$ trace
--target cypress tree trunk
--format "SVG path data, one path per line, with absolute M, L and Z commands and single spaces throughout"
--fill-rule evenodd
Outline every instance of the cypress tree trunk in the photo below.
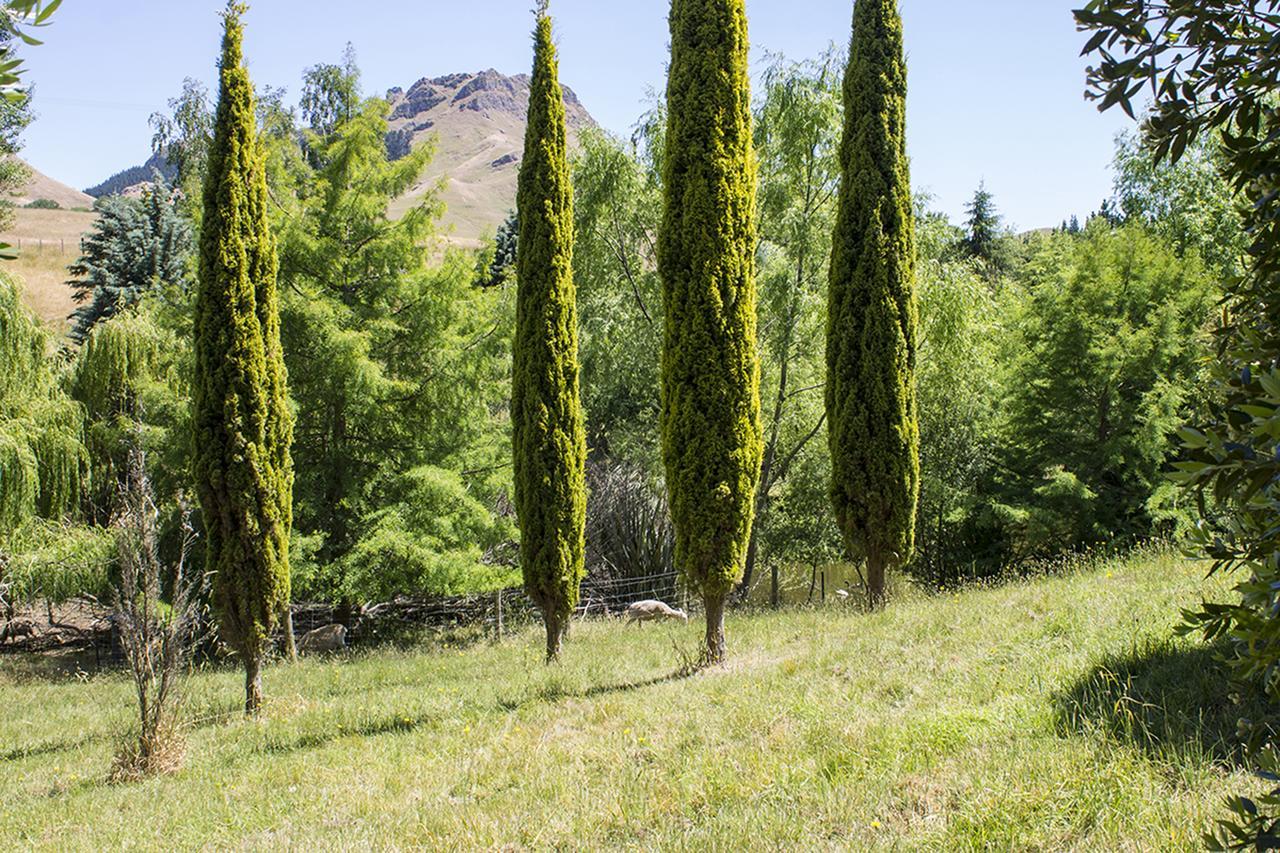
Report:
M 673 0 L 670 13 L 671 57 L 667 94 L 668 120 L 664 166 L 664 216 L 658 243 L 658 263 L 664 293 L 664 330 L 661 427 L 666 479 L 676 536 L 675 561 L 691 589 L 699 592 L 707 609 L 706 662 L 723 661 L 726 649 L 723 620 L 725 598 L 742 578 L 762 457 L 756 322 L 755 258 L 756 228 L 754 220 L 756 183 L 749 87 L 747 22 L 743 0 Z
M 553 612 L 544 613 L 544 623 L 546 635 L 546 662 L 551 663 L 559 659 L 563 639 L 566 633 L 565 625 L 561 624 L 559 616 Z
M 708 664 L 715 664 L 725 661 L 727 650 L 724 620 L 725 610 L 725 596 L 709 596 L 704 598 L 704 609 L 706 618 L 704 662 Z
M 206 529 L 207 567 L 213 578 L 212 600 L 223 640 L 239 654 L 246 671 L 246 712 L 255 713 L 261 706 L 261 665 L 279 616 L 289 602 L 288 548 L 292 512 L 291 419 L 287 404 L 286 379 L 280 343 L 276 283 L 277 259 L 267 217 L 265 165 L 257 140 L 253 88 L 242 62 L 242 4 L 233 1 L 227 5 L 214 138 L 204 187 L 198 287 L 194 317 L 193 466 Z
M 255 716 L 260 712 L 263 700 L 263 696 L 261 676 L 261 657 L 256 655 L 242 654 L 242 658 L 245 669 L 245 690 L 246 694 L 245 711 L 247 716 Z
M 885 601 L 885 569 L 907 562 L 914 547 L 914 521 L 919 488 L 918 433 L 915 385 L 916 307 L 914 284 L 914 228 L 905 134 L 906 73 L 902 28 L 896 0 L 856 0 L 852 42 L 844 84 L 845 124 L 841 150 L 842 175 L 831 263 L 828 313 L 826 402 L 833 473 L 830 496 L 851 560 L 866 562 L 869 605 L 879 608 Z
M 563 95 L 558 76 L 551 21 L 544 1 L 538 9 L 526 138 L 518 185 L 517 326 L 514 345 L 512 403 L 516 508 L 521 530 L 521 565 L 526 590 L 540 609 L 546 630 L 548 663 L 558 659 L 565 628 L 578 600 L 583 572 L 586 439 L 580 402 L 576 297 L 572 275 L 573 213 Z
M 867 588 L 868 606 L 874 610 L 884 606 L 887 598 L 885 589 L 886 579 L 886 561 L 878 554 L 868 554 L 866 562 L 867 576 Z
M 284 624 L 283 629 L 285 645 L 285 655 L 287 660 L 292 663 L 297 661 L 297 649 L 292 616 L 292 611 L 290 606 L 286 605 L 283 612 L 283 618 Z

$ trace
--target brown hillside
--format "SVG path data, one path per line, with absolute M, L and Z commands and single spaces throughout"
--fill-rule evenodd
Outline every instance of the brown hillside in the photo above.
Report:
M 23 189 L 11 197 L 13 201 L 18 207 L 39 199 L 55 201 L 61 208 L 71 210 L 88 210 L 92 208 L 94 199 L 90 196 L 42 173 L 29 165 L 25 164 L 30 171 L 30 177 Z

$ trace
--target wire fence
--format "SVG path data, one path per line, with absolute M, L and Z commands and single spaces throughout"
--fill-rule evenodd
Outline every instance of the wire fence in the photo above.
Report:
M 24 250 L 30 253 L 43 253 L 47 250 L 56 252 L 61 255 L 74 254 L 80 250 L 79 240 L 73 240 L 69 252 L 66 238 L 11 238 L 15 248 L 20 252 Z
M 440 631 L 467 629 L 501 638 L 506 631 L 538 619 L 537 607 L 521 587 L 513 587 L 485 593 L 454 596 L 399 596 L 390 601 L 354 608 L 320 604 L 300 604 L 293 607 L 294 634 L 300 638 L 310 632 L 338 623 L 346 625 L 346 643 L 355 646 L 379 641 L 408 629 L 429 629 Z M 574 614 L 577 619 L 610 618 L 622 615 L 629 606 L 638 601 L 653 599 L 685 605 L 676 571 L 659 574 L 635 577 L 588 577 L 582 584 L 580 598 Z
M 399 596 L 389 601 L 353 607 L 316 603 L 298 603 L 291 607 L 295 637 L 300 643 L 307 633 L 341 623 L 346 629 L 345 644 L 358 647 L 401 638 L 420 637 L 422 633 L 466 632 L 469 636 L 501 639 L 506 633 L 536 621 L 540 617 L 536 606 L 522 588 L 514 587 L 483 593 L 452 596 Z M 0 632 L 0 652 L 57 652 L 67 655 L 76 667 L 86 669 L 110 668 L 124 663 L 122 649 L 108 609 L 82 601 L 78 606 L 82 617 L 78 626 L 57 624 L 51 610 L 48 620 L 31 617 L 8 621 Z M 583 581 L 575 619 L 604 619 L 620 617 L 635 602 L 654 599 L 688 609 L 688 601 L 675 571 L 632 577 L 591 576 Z M 278 645 L 283 648 L 284 634 L 277 635 Z

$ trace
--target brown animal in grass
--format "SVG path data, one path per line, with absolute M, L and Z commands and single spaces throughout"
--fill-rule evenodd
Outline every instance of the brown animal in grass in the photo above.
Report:
M 688 623 L 688 616 L 683 610 L 671 607 L 663 602 L 656 600 L 645 600 L 634 603 L 627 608 L 625 615 L 628 624 L 659 620 L 680 620 Z
M 346 646 L 346 638 L 347 630 L 344 625 L 335 623 L 310 631 L 304 635 L 298 645 L 299 653 L 326 653 L 342 651 Z

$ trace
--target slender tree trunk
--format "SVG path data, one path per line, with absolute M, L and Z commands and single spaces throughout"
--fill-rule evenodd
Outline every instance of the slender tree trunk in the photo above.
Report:
M 544 613 L 544 621 L 546 632 L 546 663 L 550 664 L 559 661 L 565 629 L 559 618 L 549 613 Z
M 287 602 L 283 609 L 284 650 L 286 659 L 291 663 L 297 662 L 297 649 L 293 623 L 292 608 Z
M 776 609 L 780 606 L 779 571 L 779 566 L 777 560 L 773 559 L 771 567 L 771 594 L 770 596 L 771 606 Z
M 706 618 L 706 626 L 704 660 L 704 664 L 711 665 L 723 663 L 726 657 L 726 644 L 724 620 L 725 610 L 725 596 L 704 596 L 704 607 Z
M 257 652 L 252 653 L 244 652 L 242 656 L 245 668 L 245 683 L 246 693 L 245 712 L 247 716 L 257 716 L 260 712 L 263 699 L 261 671 L 261 654 Z
M 884 608 L 886 601 L 885 583 L 886 571 L 886 562 L 879 554 L 868 555 L 867 564 L 867 582 L 868 606 L 873 610 Z

